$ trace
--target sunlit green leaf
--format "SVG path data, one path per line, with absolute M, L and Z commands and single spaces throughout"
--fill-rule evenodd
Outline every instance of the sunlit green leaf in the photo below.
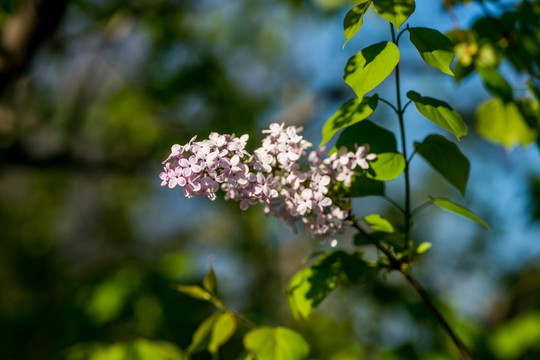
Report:
M 377 231 L 383 232 L 390 233 L 394 232 L 394 229 L 391 223 L 386 219 L 380 215 L 378 214 L 373 214 L 368 216 L 364 217 L 364 220 L 367 224 L 369 226 L 373 229 Z
M 254 355 L 257 360 L 303 360 L 309 355 L 309 346 L 301 335 L 290 329 L 282 327 L 271 327 L 265 326 L 256 328 L 252 330 L 244 336 L 244 345 L 247 350 Z
M 478 133 L 489 141 L 503 145 L 508 149 L 513 147 L 517 143 L 523 146 L 532 142 L 537 139 L 537 132 L 529 127 L 520 112 L 517 106 L 514 102 L 504 103 L 500 98 L 495 98 L 481 104 L 476 114 L 476 128 Z
M 159 341 L 143 339 L 136 339 L 133 343 L 131 348 L 136 352 L 135 358 L 139 360 L 181 360 L 186 359 L 178 347 L 171 343 L 163 341 Z M 127 359 L 129 358 L 126 353 L 126 357 L 122 357 L 121 359 Z
M 232 337 L 236 330 L 237 326 L 237 322 L 235 316 L 228 311 L 223 312 L 215 322 L 212 329 L 211 336 L 208 346 L 208 351 L 213 354 L 217 353 L 219 348 L 224 344 Z
M 426 63 L 449 75 L 454 75 L 450 67 L 450 65 L 454 57 L 453 46 L 449 39 L 437 30 L 428 28 L 417 27 L 415 28 L 409 28 L 410 39 Z
M 193 335 L 191 343 L 187 349 L 187 352 L 192 353 L 196 353 L 201 351 L 207 348 L 211 340 L 214 326 L 219 318 L 223 315 L 224 311 L 220 311 L 213 314 L 201 323 Z
M 417 254 L 421 254 L 425 252 L 431 248 L 432 246 L 433 245 L 429 242 L 422 242 L 417 246 L 416 251 Z
M 217 291 L 217 281 L 215 273 L 211 264 L 210 264 L 207 272 L 203 280 L 203 288 L 212 294 L 216 295 Z
M 392 23 L 399 31 L 399 27 L 411 16 L 415 9 L 415 0 L 373 0 L 374 6 L 376 11 L 378 15 Z
M 333 116 L 327 121 L 323 127 L 322 132 L 323 137 L 320 146 L 324 145 L 327 142 L 341 129 L 348 127 L 365 119 L 370 115 L 371 115 L 377 106 L 378 102 L 378 97 L 376 94 L 373 96 L 364 98 L 360 102 L 357 97 L 350 100 L 343 104 Z
M 366 143 L 370 145 L 370 152 L 377 154 L 387 152 L 397 152 L 397 145 L 395 135 L 386 129 L 375 124 L 369 120 L 364 120 L 346 128 L 339 136 L 334 149 L 338 149 L 344 146 L 350 151 L 355 151 L 355 145 L 362 145 Z
M 431 201 L 438 206 L 443 209 L 449 211 L 467 218 L 478 223 L 487 229 L 489 229 L 488 225 L 474 213 L 468 209 L 447 199 L 443 198 L 434 198 L 430 197 L 430 201 Z
M 449 183 L 455 187 L 464 195 L 469 177 L 470 165 L 469 161 L 458 148 L 456 144 L 439 135 L 430 135 L 421 143 L 415 142 L 415 146 L 417 153 L 421 155 L 430 165 L 435 170 L 445 178 Z
M 380 153 L 382 154 L 377 154 L 377 158 L 370 162 L 370 167 L 367 173 L 367 176 L 373 179 L 380 181 L 388 181 L 392 180 L 396 178 L 404 171 L 405 167 L 405 160 L 402 154 L 398 153 Z
M 367 176 L 354 176 L 352 179 L 351 185 L 349 188 L 345 188 L 347 195 L 351 197 L 376 196 L 384 196 L 385 190 L 385 183 L 381 181 L 377 181 L 366 177 Z
M 498 72 L 496 68 L 478 67 L 477 65 L 476 69 L 488 91 L 493 95 L 501 98 L 504 102 L 508 102 L 513 101 L 514 97 L 513 90 L 503 76 Z
M 467 126 L 459 114 L 450 107 L 447 103 L 430 97 L 424 97 L 414 91 L 409 91 L 406 96 L 411 100 L 412 100 L 419 112 L 435 124 L 451 132 L 459 139 L 461 136 L 466 135 L 468 131 Z
M 336 286 L 339 272 L 339 257 L 334 252 L 327 255 L 321 256 L 314 265 L 303 269 L 293 276 L 290 282 L 288 290 L 289 305 L 295 318 L 307 318 L 312 312 Z
M 370 4 L 372 0 L 367 0 L 351 9 L 347 14 L 344 19 L 343 25 L 344 29 L 344 33 L 346 40 L 343 46 L 344 47 L 351 38 L 359 31 L 362 26 L 363 22 L 363 17 Z
M 181 292 L 196 299 L 207 301 L 209 301 L 212 297 L 212 296 L 209 292 L 198 286 L 194 285 L 179 285 L 175 287 L 177 288 L 176 289 Z
M 365 48 L 349 59 L 345 68 L 344 77 L 345 81 L 354 91 L 360 100 L 366 94 L 372 90 L 386 78 L 388 77 L 399 61 L 399 51 L 396 45 L 390 42 L 381 42 Z
M 490 337 L 488 343 L 493 352 L 500 360 L 508 360 L 522 358 L 526 358 L 525 354 L 534 349 L 540 349 L 540 344 L 537 339 L 540 339 L 540 312 L 536 311 L 532 311 L 521 314 L 507 322 L 503 323 Z

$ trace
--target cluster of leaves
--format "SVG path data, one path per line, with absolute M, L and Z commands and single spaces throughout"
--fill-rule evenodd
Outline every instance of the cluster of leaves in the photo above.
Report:
M 477 19 L 471 27 L 465 30 L 458 28 L 447 34 L 452 41 L 458 60 L 455 67 L 456 80 L 460 81 L 475 73 L 479 76 L 486 89 L 493 96 L 479 106 L 476 115 L 476 128 L 479 134 L 488 140 L 509 149 L 517 144 L 523 146 L 535 141 L 540 147 L 540 2 L 524 0 L 508 9 L 498 2 L 493 2 L 500 14 L 493 15 L 485 3 L 478 1 L 485 15 Z M 512 81 L 507 80 L 511 77 Z
M 219 358 L 219 348 L 233 337 L 237 330 L 237 326 L 239 322 L 251 329 L 242 336 L 245 353 L 240 357 L 244 360 L 271 360 L 276 359 L 293 360 L 306 358 L 309 352 L 309 346 L 302 336 L 289 328 L 282 327 L 256 326 L 242 315 L 228 307 L 224 303 L 217 295 L 217 280 L 213 269 L 211 265 L 203 281 L 202 287 L 195 285 L 181 285 L 177 287 L 178 290 L 194 298 L 208 302 L 220 309 L 202 322 L 193 335 L 192 342 L 186 350 L 184 359 L 188 359 L 194 354 L 206 350 L 216 359 Z

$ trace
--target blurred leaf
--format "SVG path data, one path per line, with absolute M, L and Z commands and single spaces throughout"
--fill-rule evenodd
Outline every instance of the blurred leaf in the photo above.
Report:
M 436 198 L 430 197 L 430 201 L 438 206 L 443 209 L 449 211 L 467 218 L 481 225 L 485 228 L 489 230 L 489 228 L 487 224 L 475 214 L 473 212 L 466 208 L 447 199 L 443 198 Z
M 488 140 L 497 144 L 503 145 L 508 149 L 512 148 L 517 143 L 522 146 L 526 145 L 536 140 L 537 135 L 536 131 L 528 127 L 519 110 L 516 104 L 512 102 L 505 104 L 500 98 L 494 98 L 480 105 L 476 114 L 476 128 L 479 134 Z
M 247 350 L 254 355 L 257 360 L 299 360 L 306 359 L 309 353 L 309 346 L 301 335 L 287 328 L 281 327 L 270 327 L 266 326 L 254 329 L 245 335 L 244 340 L 244 345 Z
M 476 69 L 488 91 L 493 95 L 498 97 L 502 99 L 505 103 L 513 101 L 514 97 L 513 90 L 507 82 L 499 72 L 495 68 L 481 67 L 476 66 Z
M 405 167 L 405 160 L 403 156 L 399 153 L 380 153 L 382 154 L 377 154 L 377 158 L 370 162 L 370 168 L 368 169 L 367 176 L 373 179 L 380 181 L 388 181 L 392 180 L 396 178 L 404 171 Z
M 380 16 L 393 24 L 399 32 L 399 27 L 411 16 L 415 9 L 415 0 L 373 0 L 375 9 L 379 16 Z
M 375 196 L 384 196 L 385 190 L 385 183 L 381 181 L 377 181 L 366 177 L 366 176 L 353 176 L 350 188 L 345 188 L 346 194 L 352 197 Z
M 237 327 L 237 323 L 236 319 L 234 315 L 228 311 L 222 313 L 218 319 L 215 322 L 213 327 L 210 341 L 208 345 L 208 351 L 213 354 L 217 353 L 219 348 L 229 340 L 233 336 L 235 332 Z
M 342 105 L 338 110 L 324 125 L 322 131 L 323 138 L 319 146 L 321 146 L 328 142 L 334 135 L 337 132 L 341 129 L 348 127 L 365 119 L 370 115 L 371 115 L 376 108 L 378 103 L 378 95 L 377 94 L 365 98 L 360 101 L 356 98 L 351 99 Z
M 469 177 L 470 163 L 466 156 L 460 151 L 456 144 L 439 135 L 430 135 L 421 143 L 415 142 L 414 144 L 417 152 L 429 163 L 431 167 L 444 177 L 448 182 L 456 188 L 464 195 Z
M 391 223 L 386 219 L 380 215 L 378 214 L 374 214 L 364 217 L 364 221 L 373 229 L 377 231 L 390 233 L 394 232 L 394 229 Z
M 359 31 L 362 26 L 363 22 L 363 16 L 371 3 L 372 0 L 366 0 L 366 1 L 356 6 L 349 11 L 345 17 L 343 24 L 346 41 L 343 46 L 343 48 L 354 35 Z
M 430 97 L 424 97 L 414 91 L 409 91 L 406 96 L 415 103 L 415 105 L 419 112 L 435 124 L 453 133 L 458 139 L 462 136 L 467 134 L 467 126 L 459 114 L 450 107 L 447 103 Z
M 224 309 L 223 311 L 219 311 L 213 314 L 201 323 L 193 335 L 191 344 L 189 346 L 186 351 L 191 354 L 199 352 L 209 347 L 210 342 L 213 336 L 214 328 L 216 323 L 221 317 L 225 312 Z
M 152 340 L 140 338 L 128 343 L 121 342 L 108 345 L 97 344 L 99 345 L 78 346 L 71 348 L 66 351 L 67 355 L 67 359 L 107 360 L 129 360 L 133 359 L 142 360 L 185 360 L 184 353 L 175 345 L 166 341 Z
M 344 146 L 350 151 L 355 151 L 355 144 L 360 145 L 367 143 L 370 147 L 370 151 L 377 154 L 387 152 L 397 152 L 397 145 L 395 135 L 386 129 L 375 124 L 369 120 L 364 120 L 346 128 L 340 135 L 332 152 Z
M 125 268 L 120 270 L 111 277 L 106 279 L 95 288 L 91 296 L 85 309 L 86 314 L 90 317 L 92 321 L 98 324 L 103 324 L 115 318 L 123 309 L 128 299 L 128 297 L 139 284 L 141 280 L 139 272 L 131 268 Z
M 210 294 L 216 295 L 217 293 L 217 281 L 216 276 L 211 263 L 210 262 L 208 271 L 205 276 L 203 280 L 203 288 L 207 290 Z
M 390 42 L 381 42 L 365 48 L 349 59 L 345 68 L 344 77 L 345 82 L 354 90 L 359 99 L 363 98 L 365 94 L 372 90 L 384 80 L 388 77 L 399 61 L 399 51 L 397 46 Z
M 210 301 L 212 297 L 212 294 L 200 287 L 195 285 L 179 285 L 175 287 L 177 288 L 176 289 L 181 292 L 196 299 L 207 301 Z
M 540 339 L 540 312 L 536 311 L 531 311 L 520 315 L 506 323 L 503 323 L 489 338 L 488 344 L 494 353 L 502 360 L 508 360 L 521 358 L 532 349 L 540 350 L 540 344 L 538 340 Z
M 421 242 L 416 248 L 416 252 L 417 254 L 421 254 L 425 252 L 431 248 L 432 246 L 433 245 L 429 242 Z
M 454 57 L 454 54 L 452 44 L 449 39 L 437 30 L 428 28 L 417 27 L 415 28 L 409 28 L 410 39 L 420 54 L 422 58 L 427 64 L 436 68 L 442 72 L 452 76 L 454 75 L 452 71 L 449 67 Z

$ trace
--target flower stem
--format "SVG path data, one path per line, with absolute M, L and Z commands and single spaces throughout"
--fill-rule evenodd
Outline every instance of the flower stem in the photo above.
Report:
M 353 226 L 370 242 L 388 258 L 391 270 L 398 270 L 403 275 L 425 304 L 430 310 L 449 336 L 465 360 L 474 360 L 470 352 L 466 346 L 460 339 L 434 304 L 427 292 L 421 285 L 412 275 L 410 272 L 410 268 L 407 263 L 397 258 L 392 252 L 379 242 L 376 240 L 359 225 L 357 221 L 353 219 Z
M 411 214 L 410 207 L 410 190 L 409 167 L 408 160 L 405 164 L 404 174 L 405 178 L 405 211 L 404 240 L 404 247 L 409 257 L 408 253 L 411 247 L 409 239 Z M 406 146 L 404 122 L 403 116 L 404 112 L 401 101 L 400 82 L 400 75 L 399 62 L 395 69 L 396 92 L 397 108 L 397 112 L 400 128 L 402 147 L 402 153 L 405 159 L 408 159 Z M 397 41 L 393 25 L 390 24 L 392 40 L 397 46 Z

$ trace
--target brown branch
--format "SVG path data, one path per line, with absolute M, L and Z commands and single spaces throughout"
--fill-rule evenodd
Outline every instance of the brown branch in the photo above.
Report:
M 26 71 L 34 56 L 38 48 L 46 38 L 50 36 L 55 30 L 60 22 L 65 12 L 67 6 L 68 0 L 27 0 L 6 22 L 2 30 L 0 41 L 0 96 L 10 84 Z

